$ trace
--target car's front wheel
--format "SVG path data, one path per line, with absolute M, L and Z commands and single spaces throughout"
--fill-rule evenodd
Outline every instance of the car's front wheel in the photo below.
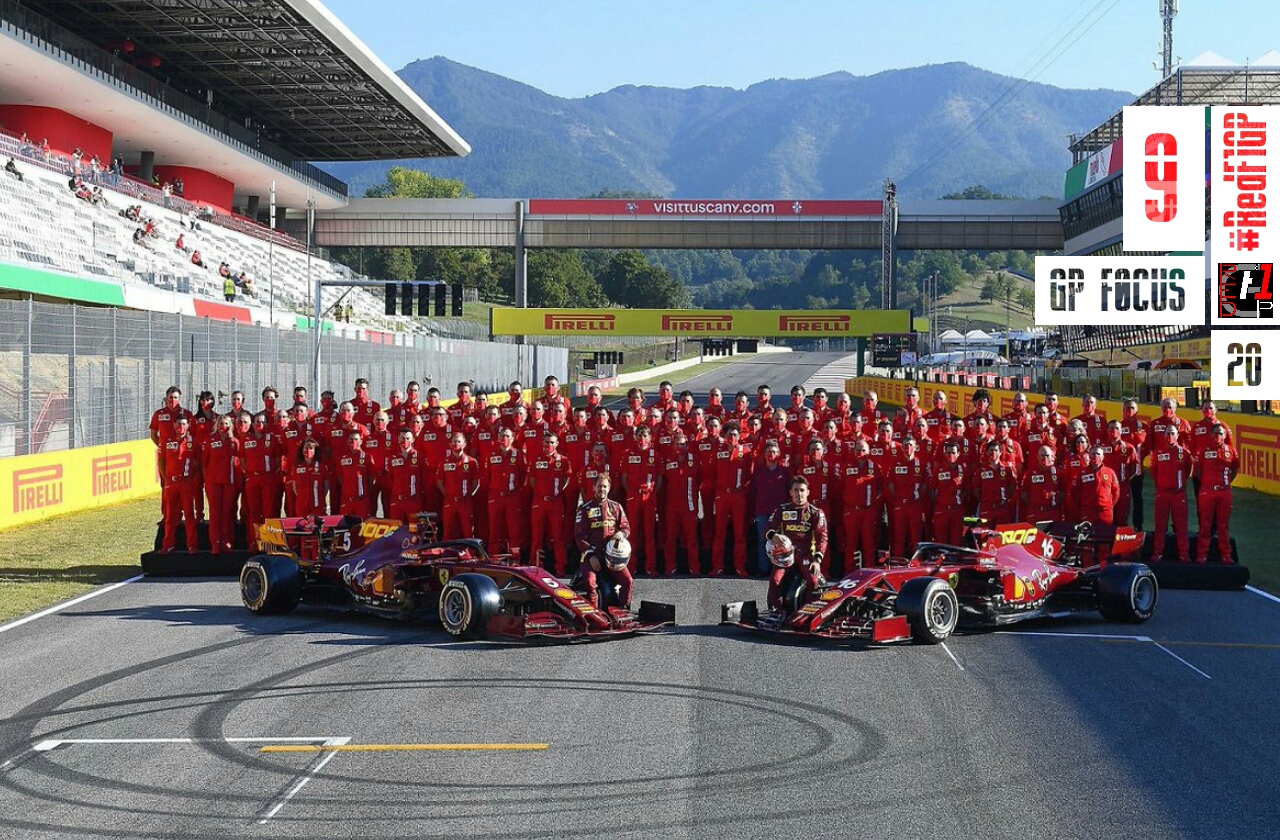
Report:
M 959 611 L 958 598 L 946 581 L 936 577 L 927 576 L 912 579 L 904 583 L 897 596 L 896 608 L 899 613 L 907 616 L 914 642 L 924 644 L 937 644 L 946 640 L 954 631 L 958 623 Z
M 451 635 L 464 640 L 475 640 L 484 638 L 489 620 L 500 612 L 501 598 L 494 580 L 484 575 L 468 573 L 454 576 L 442 588 L 439 600 L 439 618 L 444 629 Z

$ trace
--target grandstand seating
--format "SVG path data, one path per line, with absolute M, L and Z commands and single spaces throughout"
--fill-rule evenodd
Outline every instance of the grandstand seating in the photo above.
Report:
M 243 271 L 253 280 L 254 297 L 238 296 L 237 302 L 265 307 L 275 281 L 275 309 L 305 314 L 310 291 L 307 276 L 307 256 L 297 243 L 283 234 L 241 219 L 237 225 L 225 225 L 226 219 L 201 220 L 199 230 L 190 230 L 186 211 L 158 204 L 160 192 L 129 181 L 118 188 L 106 182 L 101 184 L 107 204 L 95 206 L 76 197 L 69 187 L 70 163 L 56 155 L 50 163 L 22 155 L 18 140 L 0 134 L 0 157 L 13 157 L 25 180 L 0 172 L 0 260 L 84 278 L 143 284 L 214 300 L 223 300 L 223 282 L 216 269 L 225 260 L 236 275 Z M 353 307 L 353 321 L 391 331 L 420 331 L 423 327 L 414 319 L 386 317 L 381 298 L 357 286 L 343 299 Z M 141 245 L 132 238 L 139 225 L 119 213 L 129 206 L 141 204 L 143 217 L 154 219 L 156 233 Z M 349 279 L 355 275 L 346 267 L 313 256 L 310 270 L 322 280 Z M 200 250 L 205 268 L 191 264 L 190 254 L 174 247 L 180 233 L 187 248 Z M 328 311 L 345 289 L 326 289 L 321 297 Z M 273 248 L 267 240 L 281 243 Z

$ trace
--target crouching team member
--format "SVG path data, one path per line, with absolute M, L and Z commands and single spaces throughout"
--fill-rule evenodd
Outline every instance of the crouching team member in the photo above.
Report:
M 797 571 L 804 579 L 811 593 L 822 584 L 818 573 L 828 548 L 828 527 L 826 517 L 820 508 L 809 502 L 809 483 L 802 475 L 791 478 L 789 489 L 791 501 L 778 507 L 771 518 L 766 537 L 770 542 L 769 553 L 773 569 L 769 580 L 768 597 L 769 609 L 782 609 L 781 585 L 789 567 L 798 562 Z
M 611 481 L 608 475 L 602 474 L 596 478 L 591 499 L 578 507 L 575 519 L 575 541 L 582 554 L 580 571 L 587 588 L 586 598 L 594 607 L 599 607 L 597 573 L 606 567 L 620 587 L 620 601 L 623 608 L 630 608 L 633 580 L 628 564 L 630 553 L 629 543 L 622 542 L 629 538 L 630 527 L 623 505 L 610 499 Z

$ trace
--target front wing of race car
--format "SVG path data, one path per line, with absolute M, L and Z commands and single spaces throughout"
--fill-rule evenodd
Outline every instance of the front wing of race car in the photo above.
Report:
M 518 640 L 564 641 L 569 642 L 603 640 L 654 632 L 675 624 L 675 605 L 656 602 L 642 601 L 637 611 L 615 607 L 604 610 L 593 607 L 582 598 L 558 604 L 560 611 L 545 611 L 516 615 L 500 614 L 492 617 L 487 624 L 487 636 Z
M 890 643 L 909 640 L 913 637 L 907 615 L 876 612 L 869 615 L 847 599 L 858 597 L 847 595 L 824 601 L 822 597 L 828 594 L 841 595 L 840 590 L 831 589 L 815 600 L 804 605 L 788 616 L 778 611 L 760 612 L 755 600 L 722 604 L 722 624 L 781 635 L 834 640 L 864 639 L 876 643 Z

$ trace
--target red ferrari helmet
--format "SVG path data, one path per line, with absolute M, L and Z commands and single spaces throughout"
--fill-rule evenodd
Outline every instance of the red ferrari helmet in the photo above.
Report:
M 789 567 L 794 563 L 795 557 L 794 546 L 790 538 L 783 534 L 776 534 L 769 539 L 768 550 L 769 561 L 776 567 L 783 568 Z

